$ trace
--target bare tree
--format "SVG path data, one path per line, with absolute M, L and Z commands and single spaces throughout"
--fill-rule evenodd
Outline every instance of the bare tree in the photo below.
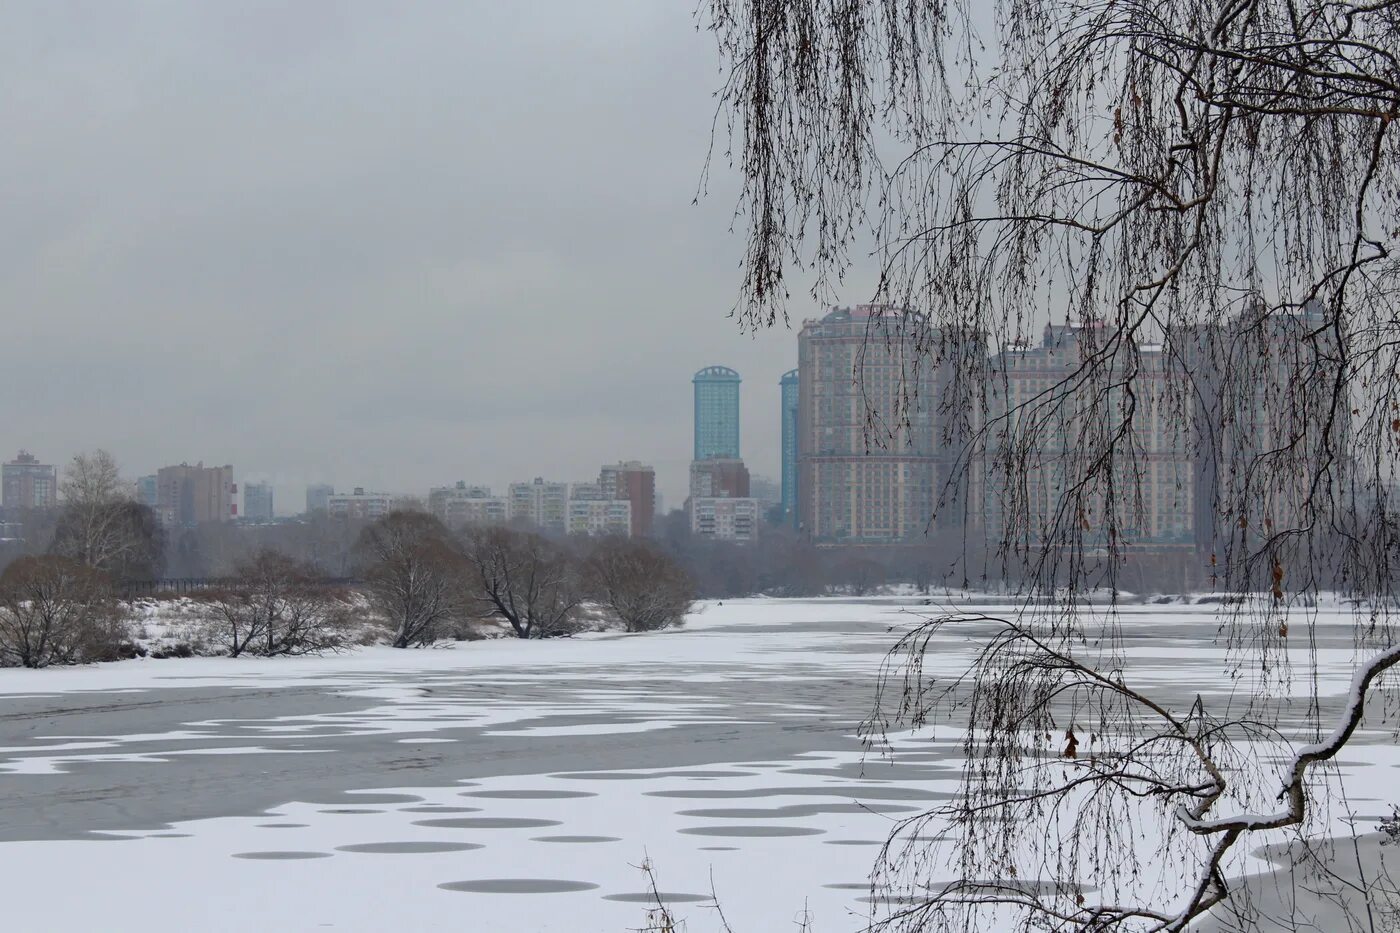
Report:
M 563 548 L 536 533 L 496 526 L 468 527 L 464 532 L 464 551 L 471 573 L 470 590 L 482 616 L 504 619 L 519 638 L 541 638 L 567 634 L 574 630 L 584 593 L 574 560 Z
M 594 592 L 598 601 L 615 615 L 629 632 L 654 631 L 682 624 L 694 598 L 694 583 L 677 563 L 649 542 L 619 537 L 601 539 L 592 548 L 584 567 L 590 590 Z
M 431 643 L 441 635 L 443 626 L 461 617 L 465 612 L 464 565 L 447 530 L 435 517 L 423 512 L 394 511 L 365 528 L 357 545 L 367 592 L 373 604 L 389 621 L 393 632 L 391 645 L 400 648 Z
M 116 462 L 106 450 L 100 450 L 76 455 L 66 469 L 60 489 L 63 499 L 63 509 L 54 533 L 51 551 L 118 578 L 150 577 L 160 562 L 164 541 L 156 519 L 150 509 L 133 500 L 130 484 L 122 480 Z
M 834 570 L 838 578 L 844 585 L 852 596 L 866 596 L 885 582 L 887 575 L 886 569 L 874 559 L 860 555 L 853 555 L 840 562 Z
M 214 618 L 207 627 L 210 640 L 224 648 L 230 656 L 236 657 L 245 653 L 263 656 L 295 655 L 335 650 L 344 645 L 346 621 L 344 609 L 311 568 L 275 551 L 264 549 L 239 564 L 226 589 L 213 599 Z
M 113 604 L 107 576 L 68 558 L 58 556 L 22 557 L 0 574 L 0 664 L 37 667 L 110 659 L 126 633 Z
M 739 314 L 751 327 L 785 318 L 790 271 L 813 274 L 818 299 L 848 270 L 850 254 L 870 242 L 881 262 L 871 337 L 895 346 L 909 370 L 899 410 L 867 412 L 872 434 L 892 437 L 920 409 L 937 408 L 948 453 L 942 513 L 960 484 L 982 491 L 961 517 L 1024 595 L 1021 612 L 985 625 L 986 652 L 952 694 L 933 689 L 923 674 L 922 655 L 953 619 L 931 623 L 903 643 L 901 688 L 871 723 L 921 721 L 938 697 L 967 715 L 967 765 L 951 864 L 908 851 L 895 864 L 912 871 L 952 870 L 955 882 L 934 885 L 886 924 L 897 929 L 1183 929 L 1230 895 L 1225 859 L 1263 829 L 1304 829 L 1329 793 L 1324 773 L 1368 713 L 1382 720 L 1394 711 L 1396 561 L 1400 556 L 1391 490 L 1400 453 L 1400 273 L 1393 245 L 1400 167 L 1394 119 L 1400 112 L 1400 21 L 1395 3 L 1336 0 L 999 1 L 994 12 L 967 0 L 711 0 L 704 7 L 729 72 L 720 97 L 743 186 L 739 209 L 749 236 Z M 1221 638 L 1244 698 L 1226 710 L 1178 709 L 1128 682 L 1117 612 L 1082 613 L 1086 590 L 1119 587 L 1124 562 L 1158 547 L 1189 549 L 1222 591 Z M 1355 679 L 1340 701 L 1321 697 L 1318 653 L 1288 646 L 1318 643 L 1317 596 L 1330 590 L 1355 600 Z M 1060 842 L 1047 867 L 1093 864 L 1098 892 L 1014 883 L 1027 839 Z M 1305 712 L 1271 701 L 1296 665 L 1311 691 Z M 1180 889 L 1142 889 L 1148 864 L 1171 865 Z M 919 367 L 937 367 L 939 399 L 915 398 Z M 1026 364 L 1029 337 L 1044 329 L 1042 352 Z M 1390 703 L 1366 703 L 1371 690 L 1388 691 Z

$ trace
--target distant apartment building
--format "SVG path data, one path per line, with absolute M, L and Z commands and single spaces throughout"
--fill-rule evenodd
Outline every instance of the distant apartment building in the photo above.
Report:
M 567 522 L 567 532 L 572 535 L 611 535 L 630 536 L 632 532 L 632 517 L 631 504 L 627 499 L 571 498 L 568 503 Z
M 203 523 L 229 521 L 237 517 L 238 511 L 234 498 L 237 492 L 232 466 L 206 467 L 200 462 L 193 466 L 186 463 L 162 468 L 157 472 L 156 512 L 161 524 L 167 528 L 190 527 Z
M 0 503 L 7 513 L 12 514 L 27 510 L 51 508 L 57 504 L 58 487 L 57 470 L 54 465 L 40 463 L 35 456 L 24 450 L 20 450 L 15 459 L 0 466 Z
M 429 510 L 451 528 L 469 525 L 505 524 L 509 519 L 509 501 L 504 497 L 494 496 L 489 487 L 469 484 L 459 480 L 454 487 L 439 487 L 430 491 L 428 500 Z
M 393 509 L 394 497 L 384 493 L 366 492 L 363 487 L 355 487 L 351 494 L 332 494 L 327 499 L 326 509 L 329 515 L 336 518 L 356 520 L 373 521 L 390 513 Z
M 1269 310 L 1264 304 L 1252 304 L 1219 325 L 1195 327 L 1184 339 L 1178 334 L 1196 408 L 1193 437 L 1194 539 L 1201 554 L 1225 558 L 1227 548 L 1248 554 L 1273 535 L 1310 526 L 1315 519 L 1310 513 L 1319 498 L 1341 498 L 1343 484 L 1353 479 L 1350 453 L 1354 414 L 1347 405 L 1335 405 L 1332 395 L 1343 354 L 1339 353 L 1321 301 L 1314 299 L 1294 311 Z M 1314 476 L 1321 464 L 1332 464 L 1322 476 Z
M 609 491 L 606 495 L 601 483 L 590 482 L 569 483 L 569 500 L 605 500 L 613 498 Z
M 1039 346 L 1012 346 L 989 358 L 989 371 L 998 391 L 989 394 L 987 450 L 972 462 L 971 513 L 989 542 L 1025 547 L 1076 543 L 1089 546 L 1192 545 L 1194 538 L 1194 463 L 1188 431 L 1173 414 L 1166 363 L 1159 346 L 1135 348 L 1133 395 L 1124 392 L 1127 356 L 1121 349 L 1098 371 L 1081 367 L 1086 358 L 1104 353 L 1098 335 L 1104 325 L 1090 322 L 1046 326 Z M 1090 483 L 1077 494 L 1070 486 L 1089 474 L 1091 462 L 1119 432 L 1126 432 L 1118 447 L 1120 460 L 1112 465 L 1112 482 Z M 1012 456 L 1007 445 L 1018 443 L 1035 418 L 1035 447 Z
M 693 461 L 690 468 L 689 494 L 691 498 L 745 498 L 750 496 L 751 485 L 749 472 L 741 459 L 709 459 Z
M 306 486 L 305 500 L 306 512 L 311 513 L 328 510 L 329 500 L 334 493 L 334 488 L 331 484 L 321 483 L 313 483 Z
M 940 375 L 931 365 L 918 366 L 914 334 L 920 322 L 910 315 L 885 306 L 865 305 L 835 309 L 822 318 L 805 321 L 799 335 L 798 402 L 795 430 L 798 449 L 795 489 L 799 527 L 815 541 L 828 543 L 894 544 L 922 539 L 934 514 L 943 456 L 935 421 Z
M 600 471 L 599 484 L 610 499 L 626 499 L 630 503 L 631 525 L 631 536 L 644 537 L 652 534 L 656 509 L 655 474 L 652 466 L 636 461 L 626 461 L 603 466 Z
M 273 490 L 272 485 L 267 483 L 243 483 L 243 511 L 242 516 L 244 520 L 255 522 L 268 522 L 274 519 Z
M 798 458 L 799 454 L 798 431 L 800 400 L 800 384 L 799 369 L 794 369 L 784 374 L 780 380 L 781 414 L 781 481 L 780 500 L 787 522 L 795 525 L 797 521 L 798 481 Z
M 765 511 L 779 505 L 781 501 L 781 489 L 778 481 L 766 476 L 750 476 L 750 497 L 759 500 Z
M 135 483 L 135 496 L 138 503 L 154 510 L 158 505 L 158 474 L 150 474 L 138 478 Z
M 697 372 L 693 378 L 694 398 L 694 460 L 740 458 L 740 376 L 735 370 L 723 366 L 711 366 Z
M 740 542 L 751 542 L 758 537 L 762 510 L 761 502 L 752 498 L 727 498 L 693 497 L 688 502 L 691 534 L 699 538 Z
M 569 484 L 560 482 L 548 482 L 538 477 L 531 482 L 510 484 L 508 493 L 509 507 L 509 516 L 512 521 L 525 521 L 541 529 L 563 533 L 567 531 Z

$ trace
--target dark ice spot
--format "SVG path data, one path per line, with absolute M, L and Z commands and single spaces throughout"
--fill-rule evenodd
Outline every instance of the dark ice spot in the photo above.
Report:
M 537 894 L 572 892 L 596 889 L 598 885 L 590 883 L 552 879 L 482 879 L 438 884 L 439 889 L 476 893 Z
M 482 844 L 432 841 L 409 841 L 405 842 L 385 842 L 347 845 L 336 847 L 338 851 L 360 853 L 385 854 L 435 853 L 470 850 L 483 848 Z

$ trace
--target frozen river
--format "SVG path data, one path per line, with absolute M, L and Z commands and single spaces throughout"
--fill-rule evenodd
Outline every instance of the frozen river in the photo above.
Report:
M 787 929 L 806 910 L 818 932 L 861 929 L 866 918 L 869 868 L 894 820 L 945 801 L 956 788 L 960 749 L 956 730 L 938 729 L 906 742 L 894 763 L 863 760 L 854 727 L 870 711 L 875 670 L 900 630 L 921 619 L 915 600 L 754 600 L 702 606 L 683 630 L 640 636 L 601 636 L 536 643 L 476 642 L 440 650 L 364 649 L 323 659 L 142 661 L 75 669 L 0 672 L 0 877 L 9 928 L 35 930 L 284 930 L 625 931 L 645 924 L 645 879 L 636 866 L 650 857 L 662 889 L 693 933 L 720 928 L 707 903 L 713 886 L 736 933 Z M 1139 678 L 1207 693 L 1224 688 L 1207 617 L 1159 610 L 1145 612 Z M 952 671 L 966 663 L 972 643 L 949 638 L 937 665 Z

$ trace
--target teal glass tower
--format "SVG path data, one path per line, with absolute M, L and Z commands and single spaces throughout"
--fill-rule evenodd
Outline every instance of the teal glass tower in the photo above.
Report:
M 740 423 L 739 392 L 741 379 L 737 372 L 725 366 L 711 366 L 697 372 L 693 378 L 694 394 L 694 460 L 723 459 L 740 459 Z
M 795 526 L 798 521 L 798 453 L 799 370 L 795 369 L 784 374 L 780 380 L 781 412 L 781 502 L 786 519 Z

